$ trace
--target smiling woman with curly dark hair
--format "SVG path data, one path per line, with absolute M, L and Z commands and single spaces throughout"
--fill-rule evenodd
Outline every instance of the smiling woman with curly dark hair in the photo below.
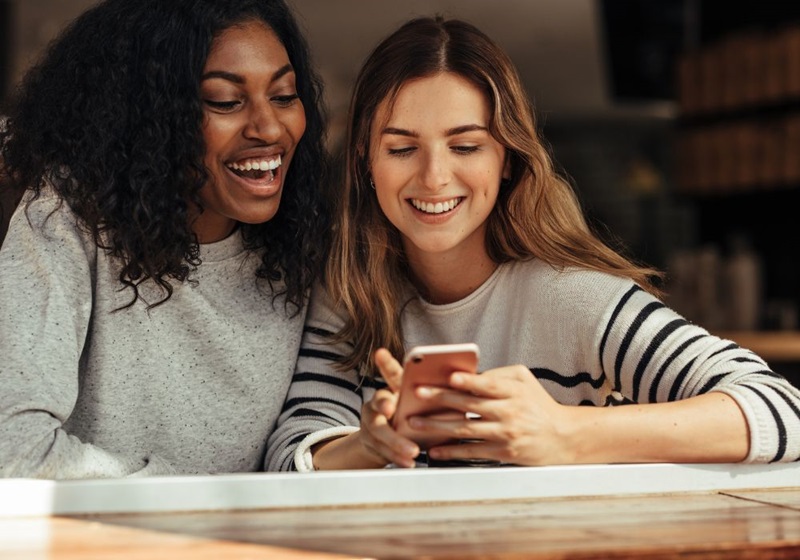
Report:
M 305 40 L 283 0 L 106 0 L 83 14 L 65 30 L 25 78 L 0 136 L 5 179 L 23 200 L 11 222 L 0 256 L 0 369 L 0 476 L 34 476 L 54 478 L 258 470 L 262 467 L 264 445 L 286 394 L 299 343 L 309 287 L 321 266 L 327 226 L 321 186 L 327 169 L 320 82 L 312 68 Z

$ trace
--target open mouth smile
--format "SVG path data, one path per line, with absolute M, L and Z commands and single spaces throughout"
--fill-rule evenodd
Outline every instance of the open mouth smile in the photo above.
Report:
M 246 159 L 226 164 L 226 167 L 236 175 L 243 178 L 253 180 L 265 180 L 270 181 L 274 178 L 276 169 L 281 166 L 282 161 L 280 155 L 270 158 L 258 158 Z
M 418 199 L 409 199 L 412 206 L 418 210 L 427 214 L 441 214 L 454 210 L 464 199 L 464 197 L 457 197 L 445 201 L 433 203 L 434 202 L 428 202 Z

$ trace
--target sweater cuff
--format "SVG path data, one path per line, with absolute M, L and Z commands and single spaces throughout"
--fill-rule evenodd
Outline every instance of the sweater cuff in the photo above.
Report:
M 175 475 L 179 474 L 177 470 L 165 460 L 156 455 L 151 455 L 145 459 L 146 463 L 143 468 L 135 472 L 128 474 L 126 478 L 137 478 L 157 476 Z
M 316 470 L 313 464 L 313 458 L 311 448 L 318 443 L 327 440 L 345 436 L 358 431 L 361 428 L 354 426 L 336 426 L 311 433 L 302 440 L 296 449 L 294 455 L 294 464 L 298 472 L 312 472 Z
M 770 433 L 769 426 L 765 415 L 759 415 L 748 399 L 748 395 L 735 386 L 714 389 L 717 391 L 728 395 L 735 401 L 741 410 L 747 424 L 749 436 L 749 451 L 747 456 L 741 463 L 765 463 L 770 461 L 771 456 L 769 452 L 769 447 L 765 441 L 765 435 Z

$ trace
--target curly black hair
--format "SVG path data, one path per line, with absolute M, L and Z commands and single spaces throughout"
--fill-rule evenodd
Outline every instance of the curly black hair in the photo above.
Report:
M 272 283 L 284 280 L 286 301 L 300 308 L 323 261 L 328 219 L 323 188 L 330 164 L 325 147 L 326 124 L 321 82 L 312 66 L 307 44 L 288 6 L 281 0 L 106 0 L 75 19 L 48 48 L 43 58 L 26 75 L 9 109 L 6 127 L 0 127 L 0 146 L 6 177 L 19 194 L 30 188 L 37 198 L 47 180 L 93 235 L 97 245 L 122 260 L 121 283 L 134 291 L 131 306 L 139 296 L 138 286 L 149 278 L 162 287 L 167 301 L 173 290 L 170 280 L 184 282 L 199 263 L 199 244 L 189 225 L 190 204 L 202 207 L 198 193 L 209 176 L 203 164 L 205 144 L 202 134 L 203 114 L 199 92 L 202 71 L 213 39 L 233 24 L 260 19 L 273 30 L 283 44 L 296 73 L 296 87 L 306 112 L 306 131 L 296 149 L 277 214 L 268 223 L 239 225 L 247 248 L 264 252 L 257 276 Z

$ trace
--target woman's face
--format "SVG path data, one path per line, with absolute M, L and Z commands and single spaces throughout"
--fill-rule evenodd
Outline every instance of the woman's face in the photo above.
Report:
M 496 202 L 505 165 L 505 148 L 491 136 L 488 129 L 490 114 L 489 104 L 483 93 L 469 81 L 455 74 L 447 72 L 407 82 L 399 91 L 394 106 L 390 108 L 386 99 L 380 104 L 370 132 L 371 151 L 370 156 L 371 173 L 380 207 L 388 219 L 401 233 L 407 255 L 413 261 L 427 257 L 477 258 L 486 254 L 485 239 L 486 221 Z
M 285 49 L 273 31 L 260 21 L 251 21 L 225 29 L 212 43 L 200 83 L 200 94 L 204 110 L 203 134 L 206 145 L 204 163 L 209 173 L 209 180 L 199 193 L 205 210 L 191 225 L 201 243 L 217 242 L 230 234 L 238 222 L 254 224 L 269 221 L 277 212 L 289 164 L 306 126 L 304 108 L 297 94 L 294 72 Z

